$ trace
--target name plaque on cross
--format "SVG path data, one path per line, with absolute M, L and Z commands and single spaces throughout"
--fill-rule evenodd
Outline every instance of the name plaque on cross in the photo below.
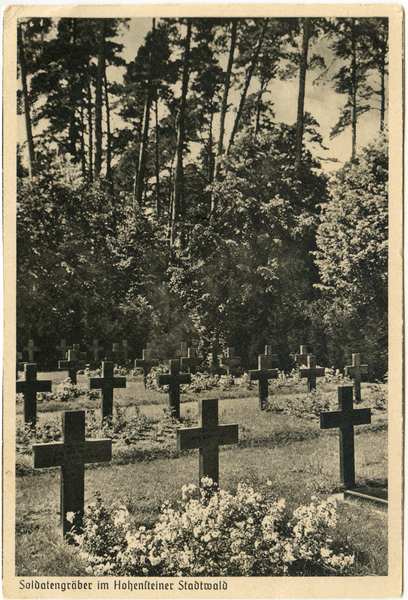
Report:
M 371 424 L 371 411 L 369 408 L 365 409 L 353 409 L 353 387 L 338 387 L 338 397 L 339 411 L 335 411 L 328 413 L 320 413 L 320 429 L 339 428 L 340 458 L 340 481 L 348 488 L 355 487 L 354 431 L 354 425 Z
M 201 487 L 201 481 L 203 477 L 208 477 L 212 479 L 214 483 L 219 484 L 219 446 L 224 445 L 229 445 L 238 443 L 238 425 L 218 425 L 218 399 L 208 399 L 206 400 L 199 400 L 199 426 L 194 428 L 182 428 L 177 430 L 177 442 L 178 450 L 199 449 L 199 481 Z
M 63 537 L 67 535 L 73 525 L 67 518 L 67 514 L 71 512 L 75 514 L 74 525 L 77 530 L 81 529 L 84 510 L 84 482 L 85 464 L 110 461 L 112 456 L 112 440 L 107 439 L 93 440 L 85 440 L 85 411 L 67 411 L 62 414 L 62 422 L 63 442 L 33 445 L 34 469 L 60 467 L 61 471 L 61 525 Z

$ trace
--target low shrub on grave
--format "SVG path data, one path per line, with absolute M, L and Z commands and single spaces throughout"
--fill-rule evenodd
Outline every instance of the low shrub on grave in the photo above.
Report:
M 347 575 L 353 570 L 354 554 L 334 541 L 333 532 L 337 521 L 335 500 L 319 501 L 313 496 L 310 506 L 299 506 L 290 517 L 287 513 L 284 500 L 276 500 L 270 495 L 260 493 L 243 483 L 239 483 L 236 495 L 217 489 L 208 478 L 198 493 L 195 485 L 183 486 L 183 500 L 172 507 L 168 502 L 162 506 L 159 520 L 150 528 L 136 526 L 126 505 L 110 510 L 105 507 L 99 495 L 85 511 L 83 534 L 74 536 L 82 558 L 88 563 L 88 572 L 94 575 L 137 576 L 285 576 Z
M 240 379 L 234 379 L 232 376 L 215 374 L 213 375 L 206 373 L 197 373 L 191 375 L 191 384 L 180 385 L 180 393 L 190 393 L 197 394 L 201 392 L 210 391 L 214 389 L 225 391 L 230 391 L 239 387 L 247 389 L 252 389 L 252 385 L 248 373 L 244 374 Z M 168 393 L 168 385 L 160 386 L 157 385 L 157 375 L 164 374 L 169 372 L 168 368 L 163 365 L 158 367 L 153 367 L 146 378 L 146 387 L 164 393 Z
M 93 401 L 100 399 L 99 391 L 90 390 L 86 387 L 78 384 L 73 384 L 69 378 L 67 378 L 58 385 L 52 393 L 48 392 L 43 392 L 37 393 L 37 403 L 54 401 L 55 402 L 62 402 L 66 403 L 80 399 L 83 400 L 85 399 Z M 23 401 L 23 394 L 16 394 L 17 404 Z

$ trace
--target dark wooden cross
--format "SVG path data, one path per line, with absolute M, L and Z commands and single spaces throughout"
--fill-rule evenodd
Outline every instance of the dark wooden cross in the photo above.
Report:
M 129 360 L 129 352 L 130 348 L 128 345 L 128 344 L 127 340 L 123 339 L 122 342 L 121 351 L 124 363 L 125 364 L 127 364 Z
M 89 389 L 101 389 L 102 403 L 102 420 L 106 417 L 112 416 L 113 410 L 113 390 L 117 388 L 126 388 L 126 377 L 114 377 L 114 363 L 105 361 L 102 364 L 102 377 L 89 378 Z
M 241 362 L 241 357 L 237 356 L 235 356 L 235 352 L 234 348 L 227 348 L 227 357 L 222 357 L 221 360 L 221 364 L 226 366 L 227 370 L 227 375 L 233 375 L 234 373 L 235 367 L 239 365 Z
M 18 374 L 18 371 L 23 369 L 25 364 L 28 364 L 23 362 L 23 353 L 21 352 L 16 352 L 16 374 Z
M 39 392 L 50 392 L 52 388 L 52 380 L 37 380 L 37 374 L 38 368 L 36 363 L 25 363 L 24 368 L 24 379 L 16 382 L 16 393 L 22 393 L 24 397 L 24 423 L 31 423 L 35 425 L 37 416 L 36 405 L 36 394 Z
M 181 371 L 187 370 L 189 374 L 190 373 L 194 374 L 197 366 L 202 363 L 202 359 L 196 356 L 195 348 L 188 348 L 187 353 L 187 357 L 183 357 L 180 359 L 181 365 Z
M 70 350 L 73 348 L 66 345 L 66 339 L 61 339 L 61 341 L 60 345 L 55 348 L 59 351 L 61 359 L 65 359 L 67 355 L 68 350 Z
M 177 358 L 187 357 L 187 352 L 188 352 L 187 348 L 188 344 L 185 342 L 180 342 L 180 349 L 176 350 L 176 354 L 175 352 Z
M 349 488 L 355 487 L 354 437 L 354 425 L 371 424 L 371 411 L 369 408 L 365 409 L 353 409 L 353 386 L 338 387 L 338 397 L 339 411 L 335 411 L 330 413 L 320 413 L 320 429 L 339 428 L 340 432 L 339 438 L 340 442 L 340 479 L 342 484 Z
M 268 362 L 268 368 L 272 368 L 272 367 L 277 365 L 278 363 L 278 355 L 272 353 L 272 345 L 265 345 L 265 350 L 264 354 L 267 356 Z
M 34 463 L 34 469 L 42 468 L 61 467 L 61 503 L 60 512 L 63 537 L 69 532 L 74 524 L 77 531 L 81 529 L 84 507 L 84 475 L 86 463 L 107 462 L 111 460 L 112 454 L 112 440 L 108 439 L 90 440 L 85 440 L 85 411 L 67 411 L 62 414 L 62 424 L 63 442 L 33 445 Z M 70 522 L 67 518 L 69 512 L 75 513 L 74 523 Z
M 76 385 L 77 383 L 77 371 L 81 369 L 85 368 L 86 364 L 83 358 L 85 353 L 81 353 L 80 358 L 76 350 L 69 350 L 68 353 L 67 360 L 59 361 L 58 366 L 58 370 L 68 370 L 69 378 L 72 383 Z
M 120 352 L 120 344 L 118 343 L 113 343 L 112 346 L 112 351 L 108 351 L 106 354 L 108 361 L 115 362 L 113 363 L 117 363 L 119 362 Z
M 165 385 L 169 385 L 169 403 L 171 414 L 178 419 L 180 418 L 180 384 L 191 384 L 191 374 L 186 374 L 180 373 L 179 359 L 171 359 L 169 362 L 169 374 L 157 374 L 157 384 L 160 386 Z
M 278 369 L 268 369 L 269 364 L 268 355 L 258 355 L 258 370 L 250 370 L 249 373 L 251 382 L 255 380 L 259 381 L 259 405 L 261 410 L 264 410 L 266 405 L 266 400 L 268 397 L 268 383 L 269 379 L 276 379 L 278 376 Z
M 316 359 L 315 355 L 307 355 L 307 367 L 300 368 L 300 378 L 307 378 L 307 391 L 310 392 L 316 389 L 316 378 L 324 376 L 325 372 L 325 369 L 320 367 L 316 367 Z
M 39 351 L 39 348 L 34 345 L 34 340 L 29 338 L 27 346 L 22 349 L 29 354 L 28 355 L 29 363 L 34 363 L 35 358 L 35 354 Z
M 92 352 L 93 360 L 94 362 L 98 363 L 99 361 L 99 356 L 100 352 L 103 352 L 103 347 L 100 347 L 99 345 L 99 341 L 98 339 L 94 339 L 93 341 L 93 345 L 90 348 Z
M 307 356 L 308 358 L 307 350 L 307 346 L 301 344 L 300 349 L 300 354 L 295 354 L 295 360 L 298 366 L 303 366 L 307 365 Z
M 153 367 L 159 365 L 159 360 L 151 358 L 152 350 L 142 350 L 143 359 L 136 359 L 134 364 L 136 368 L 143 368 L 143 378 L 144 386 L 146 389 L 146 378 L 149 373 Z
M 368 364 L 361 365 L 360 354 L 358 353 L 356 354 L 352 354 L 352 366 L 345 366 L 345 374 L 346 376 L 354 379 L 355 399 L 356 403 L 361 402 L 361 374 L 368 374 Z
M 201 399 L 198 404 L 199 414 L 199 426 L 192 428 L 182 428 L 177 430 L 177 442 L 178 450 L 199 449 L 199 476 L 200 486 L 203 477 L 208 477 L 212 479 L 214 483 L 219 484 L 219 446 L 238 443 L 238 424 L 226 425 L 218 425 L 218 399 L 209 399 L 205 400 Z

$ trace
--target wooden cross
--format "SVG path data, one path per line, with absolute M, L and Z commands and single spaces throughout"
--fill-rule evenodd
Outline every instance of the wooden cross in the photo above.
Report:
M 199 476 L 200 486 L 203 477 L 208 477 L 212 479 L 214 483 L 219 484 L 219 446 L 238 443 L 238 425 L 218 425 L 218 399 L 212 399 L 204 400 L 200 399 L 198 407 L 199 411 L 199 426 L 192 428 L 182 428 L 177 430 L 177 442 L 178 450 L 194 449 L 199 448 Z
M 272 353 L 272 345 L 265 345 L 265 350 L 264 354 L 267 356 L 268 360 L 268 367 L 266 368 L 273 368 L 271 367 L 277 365 L 278 361 L 278 355 Z
M 120 344 L 118 343 L 113 343 L 112 346 L 112 351 L 108 351 L 106 354 L 108 361 L 112 362 L 117 363 L 119 362 L 120 352 Z
M 352 366 L 345 366 L 345 374 L 346 376 L 354 379 L 355 399 L 356 403 L 361 402 L 361 374 L 368 374 L 368 364 L 361 365 L 360 356 L 359 352 L 358 354 L 352 354 Z
M 56 347 L 56 348 L 59 352 L 62 359 L 65 359 L 67 355 L 68 350 L 71 350 L 72 348 L 67 346 L 66 341 L 66 339 L 61 339 L 61 341 L 60 345 Z
M 188 344 L 185 342 L 180 342 L 180 349 L 176 350 L 176 354 L 175 352 L 177 358 L 187 357 L 187 348 Z
M 307 346 L 301 344 L 300 349 L 300 354 L 295 354 L 295 360 L 298 366 L 305 366 L 307 363 L 307 356 L 308 358 L 307 350 Z
M 136 359 L 134 364 L 136 368 L 143 368 L 143 378 L 144 386 L 146 389 L 146 378 L 149 373 L 153 367 L 159 365 L 159 360 L 151 358 L 152 351 L 146 350 L 142 351 L 143 359 Z
M 233 375 L 234 370 L 236 366 L 238 366 L 241 362 L 241 357 L 237 356 L 235 356 L 235 353 L 234 348 L 227 348 L 227 357 L 222 357 L 221 360 L 221 364 L 226 366 L 227 370 L 227 375 Z
M 258 380 L 259 382 L 259 405 L 261 410 L 264 410 L 266 405 L 266 400 L 268 397 L 268 383 L 269 379 L 276 379 L 278 375 L 278 369 L 268 369 L 268 356 L 264 355 L 258 355 L 258 370 L 250 370 L 249 373 L 251 381 Z
M 36 405 L 36 394 L 39 392 L 50 392 L 52 388 L 52 380 L 37 380 L 37 364 L 33 363 L 25 363 L 24 368 L 24 379 L 16 382 L 16 393 L 22 393 L 24 397 L 24 423 L 31 423 L 35 425 L 37 416 Z
M 72 383 L 76 385 L 77 383 L 77 371 L 85 367 L 85 363 L 83 359 L 84 353 L 81 353 L 81 357 L 78 357 L 78 354 L 76 350 L 69 350 L 67 360 L 59 361 L 58 366 L 58 370 L 68 370 L 69 378 Z
M 24 368 L 24 364 L 28 364 L 23 362 L 23 353 L 21 352 L 16 352 L 16 375 L 18 375 L 18 371 Z
M 353 409 L 353 386 L 347 387 L 338 387 L 338 395 L 339 411 L 320 414 L 320 429 L 339 428 L 340 430 L 339 438 L 340 442 L 340 479 L 342 484 L 349 488 L 355 487 L 354 437 L 354 425 L 371 424 L 371 411 L 369 408 L 365 409 Z
M 71 529 L 73 525 L 66 517 L 69 512 L 75 513 L 74 525 L 78 532 L 81 528 L 84 509 L 84 475 L 86 463 L 107 462 L 111 460 L 112 454 L 112 439 L 85 440 L 85 411 L 67 411 L 62 414 L 62 422 L 63 442 L 33 445 L 34 463 L 34 469 L 42 468 L 61 467 L 61 505 L 60 509 L 62 533 L 64 537 Z
M 22 349 L 28 353 L 29 361 L 29 363 L 34 363 L 35 358 L 35 354 L 39 351 L 39 348 L 34 345 L 34 340 L 29 338 L 28 343 L 28 345 Z
M 105 417 L 112 416 L 113 410 L 113 390 L 116 388 L 126 388 L 126 377 L 114 377 L 113 370 L 114 372 L 114 362 L 103 362 L 102 363 L 102 377 L 90 378 L 89 381 L 89 385 L 90 389 L 101 389 L 102 403 L 102 422 Z
M 93 355 L 93 359 L 95 362 L 99 362 L 99 355 L 100 351 L 103 351 L 103 347 L 99 347 L 99 340 L 94 338 L 92 347 L 91 347 Z
M 187 353 L 187 357 L 183 357 L 180 359 L 181 365 L 181 371 L 187 370 L 189 374 L 190 373 L 194 374 L 197 366 L 202 363 L 202 359 L 196 356 L 195 348 L 188 348 Z
M 320 367 L 316 367 L 316 359 L 315 355 L 307 355 L 307 367 L 301 368 L 300 371 L 300 378 L 307 378 L 307 391 L 310 392 L 316 389 L 316 378 L 319 377 L 324 376 L 325 372 L 325 369 Z
M 123 358 L 124 364 L 127 364 L 129 360 L 129 352 L 130 348 L 128 345 L 128 343 L 126 339 L 122 340 L 122 345 L 121 350 Z
M 169 374 L 157 374 L 157 384 L 160 386 L 165 385 L 169 385 L 169 405 L 172 416 L 178 419 L 180 418 L 180 384 L 191 384 L 191 374 L 184 374 L 180 373 L 179 363 L 179 359 L 171 359 L 169 362 Z

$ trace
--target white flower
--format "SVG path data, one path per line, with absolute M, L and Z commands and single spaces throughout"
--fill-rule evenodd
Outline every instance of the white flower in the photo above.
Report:
M 71 511 L 70 511 L 66 513 L 66 520 L 71 523 L 73 523 L 75 515 L 75 513 Z

